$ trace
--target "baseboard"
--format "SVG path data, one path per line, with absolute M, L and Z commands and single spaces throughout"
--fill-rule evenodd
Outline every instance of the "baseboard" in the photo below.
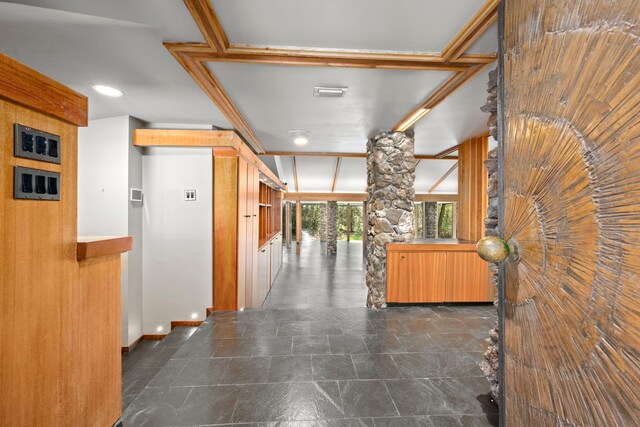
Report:
M 171 321 L 171 330 L 172 330 L 176 327 L 184 326 L 191 327 L 195 326 L 199 326 L 204 322 L 201 320 L 183 320 L 181 321 Z
M 214 307 L 207 307 L 206 312 L 206 317 L 209 317 L 214 311 Z
M 139 338 L 132 342 L 129 346 L 125 346 L 121 347 L 121 352 L 124 353 L 131 351 L 135 346 L 143 340 L 144 336 L 140 336 Z
M 141 338 L 144 340 L 161 340 L 165 338 L 167 334 L 146 334 Z

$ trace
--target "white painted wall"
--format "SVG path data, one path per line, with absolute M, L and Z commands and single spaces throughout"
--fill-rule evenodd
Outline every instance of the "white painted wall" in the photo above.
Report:
M 133 146 L 133 128 L 144 127 L 144 123 L 128 115 L 90 121 L 88 127 L 79 129 L 78 148 L 78 234 L 98 236 L 133 236 L 135 249 L 122 255 L 122 345 L 126 347 L 142 335 L 142 256 L 143 250 L 142 227 L 142 205 L 129 202 L 129 187 L 142 188 L 142 159 L 139 149 Z
M 196 319 L 204 319 L 206 307 L 210 306 L 212 301 L 212 154 L 210 149 L 182 148 L 151 148 L 144 151 L 142 160 L 143 168 L 144 212 L 143 227 L 143 334 L 168 333 L 171 320 L 190 320 L 194 314 Z M 186 189 L 194 189 L 198 192 L 196 201 L 186 202 L 183 195 Z

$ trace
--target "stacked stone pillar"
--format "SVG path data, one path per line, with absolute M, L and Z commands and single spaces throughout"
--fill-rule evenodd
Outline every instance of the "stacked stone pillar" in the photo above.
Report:
M 414 186 L 416 161 L 414 155 L 414 131 L 396 132 L 382 130 L 374 134 L 367 144 L 367 215 L 369 223 L 366 256 L 367 267 L 366 282 L 368 289 L 367 306 L 378 308 L 386 306 L 386 244 L 394 242 L 411 242 L 414 237 L 414 223 L 413 214 L 415 194 Z
M 326 241 L 327 239 L 327 205 L 325 204 L 321 204 L 320 207 L 320 240 L 322 241 Z
M 437 238 L 437 202 L 425 202 L 426 227 L 425 234 L 425 238 L 433 239 Z
M 326 209 L 326 229 L 327 251 L 328 254 L 337 254 L 337 201 L 328 201 Z

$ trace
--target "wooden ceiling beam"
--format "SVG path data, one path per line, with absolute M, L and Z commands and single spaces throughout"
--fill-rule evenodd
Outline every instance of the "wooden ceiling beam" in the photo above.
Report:
M 229 46 L 228 40 L 217 16 L 209 0 L 184 0 L 185 4 L 209 46 L 219 52 L 225 52 Z
M 177 48 L 170 44 L 165 44 L 168 49 L 188 73 L 208 96 L 218 107 L 244 139 L 254 150 L 258 154 L 266 152 L 264 147 L 258 139 L 230 99 L 214 76 L 209 70 L 204 63 L 194 60 L 192 56 L 188 53 L 183 52 L 179 47 Z
M 302 152 L 280 151 L 268 151 L 259 155 L 262 156 L 301 156 L 324 157 L 354 158 L 366 158 L 366 153 L 339 153 L 317 152 Z M 417 154 L 413 156 L 418 160 L 457 160 L 458 156 L 447 156 L 438 158 L 436 155 L 423 155 Z
M 497 21 L 498 13 L 498 6 L 501 0 L 488 0 L 483 6 L 472 18 L 458 33 L 454 38 L 442 52 L 442 57 L 444 61 L 457 61 L 473 43 L 492 25 Z
M 292 159 L 293 163 L 294 181 L 295 187 L 295 191 L 298 192 L 299 191 L 298 176 L 297 168 L 297 164 L 295 156 Z
M 284 200 L 291 201 L 315 201 L 319 202 L 328 201 L 355 202 L 362 202 L 366 201 L 368 196 L 366 192 L 356 193 L 317 192 L 290 192 L 284 194 Z M 421 193 L 415 195 L 415 202 L 457 202 L 458 198 L 458 194 L 429 194 Z
M 456 145 L 449 148 L 435 155 L 436 158 L 438 159 L 442 159 L 446 157 L 448 155 L 458 150 L 461 144 L 456 144 Z
M 334 192 L 335 190 L 336 185 L 340 167 L 341 159 L 339 156 L 336 160 L 336 164 L 335 169 L 333 181 L 332 185 L 331 192 Z
M 428 193 L 431 193 L 436 190 L 439 185 L 458 167 L 458 162 L 457 162 L 436 182 L 428 191 Z

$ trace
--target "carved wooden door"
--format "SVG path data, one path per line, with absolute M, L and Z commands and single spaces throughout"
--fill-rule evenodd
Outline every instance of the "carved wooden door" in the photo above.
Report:
M 504 423 L 508 426 L 629 426 L 640 424 L 640 0 L 505 0 L 503 7 L 503 151 L 503 224 L 504 236 L 520 243 L 521 260 L 505 262 L 503 363 Z

